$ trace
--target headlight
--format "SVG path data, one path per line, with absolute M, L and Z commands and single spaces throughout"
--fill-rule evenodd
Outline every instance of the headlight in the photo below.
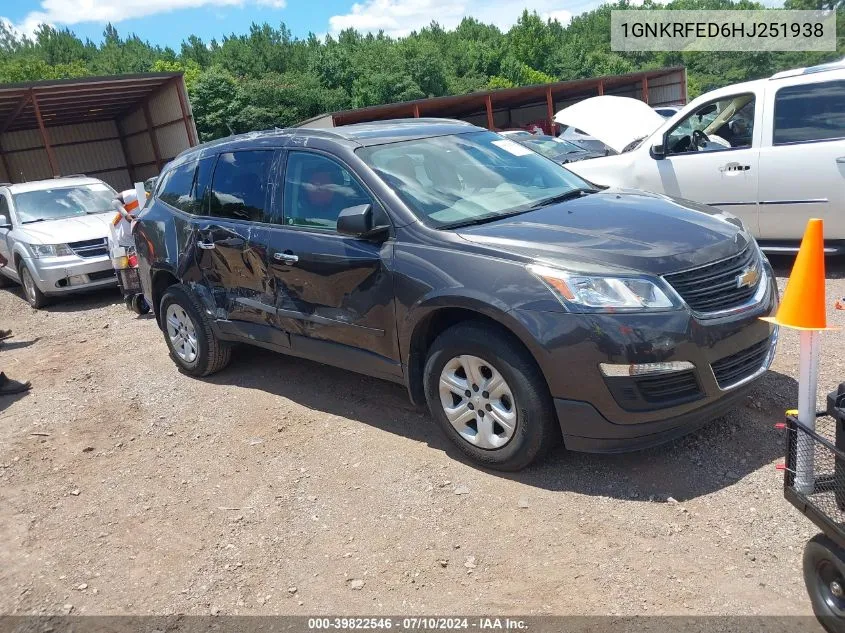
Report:
M 35 258 L 68 256 L 75 255 L 67 244 L 45 245 L 32 245 L 31 243 L 30 248 Z
M 633 311 L 666 310 L 681 307 L 672 291 L 662 284 L 658 279 L 635 276 L 606 276 L 577 274 L 546 266 L 532 264 L 527 266 L 528 270 L 542 280 L 564 306 L 579 311 L 604 311 L 627 310 Z

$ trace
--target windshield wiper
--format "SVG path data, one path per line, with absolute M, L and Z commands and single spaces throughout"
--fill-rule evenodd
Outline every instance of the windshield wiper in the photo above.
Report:
M 522 209 L 506 213 L 497 213 L 489 214 L 470 219 L 462 220 L 442 225 L 438 229 L 450 229 L 470 226 L 482 224 L 505 218 L 511 217 L 525 213 L 532 209 Z
M 561 194 L 544 199 L 532 206 L 530 210 L 532 210 L 555 204 L 597 192 L 597 189 L 587 188 L 576 188 Z
M 46 218 L 38 218 L 32 220 L 22 221 L 21 224 L 27 224 L 41 222 L 46 221 Z

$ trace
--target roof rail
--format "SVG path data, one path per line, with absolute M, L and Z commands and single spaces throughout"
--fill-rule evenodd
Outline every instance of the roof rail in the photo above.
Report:
M 810 67 L 788 70 L 776 73 L 770 77 L 771 80 L 808 74 L 812 74 L 839 69 L 845 69 L 845 57 L 843 59 L 831 62 Z

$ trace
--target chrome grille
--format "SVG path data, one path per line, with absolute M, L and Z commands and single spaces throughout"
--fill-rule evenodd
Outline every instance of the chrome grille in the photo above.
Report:
M 727 310 L 743 305 L 754 296 L 763 278 L 761 262 L 756 247 L 750 244 L 743 252 L 729 258 L 686 271 L 664 275 L 665 279 L 694 311 L 702 313 L 709 313 Z M 738 281 L 742 274 L 752 268 L 759 273 L 758 279 L 750 286 L 739 286 Z
M 101 238 L 99 239 L 94 239 L 69 243 L 70 249 L 77 255 L 84 258 L 90 258 L 103 256 L 108 254 L 107 238 Z

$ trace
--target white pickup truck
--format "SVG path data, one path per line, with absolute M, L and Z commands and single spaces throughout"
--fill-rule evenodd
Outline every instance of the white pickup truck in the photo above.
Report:
M 636 188 L 706 203 L 739 216 L 765 249 L 773 252 L 795 250 L 810 216 L 825 220 L 825 236 L 829 251 L 845 251 L 845 60 L 831 64 L 782 72 L 766 79 L 723 87 L 698 97 L 667 121 L 642 102 L 620 97 L 594 97 L 559 111 L 554 120 L 580 129 L 606 143 L 620 154 L 581 161 L 566 167 L 596 184 Z

